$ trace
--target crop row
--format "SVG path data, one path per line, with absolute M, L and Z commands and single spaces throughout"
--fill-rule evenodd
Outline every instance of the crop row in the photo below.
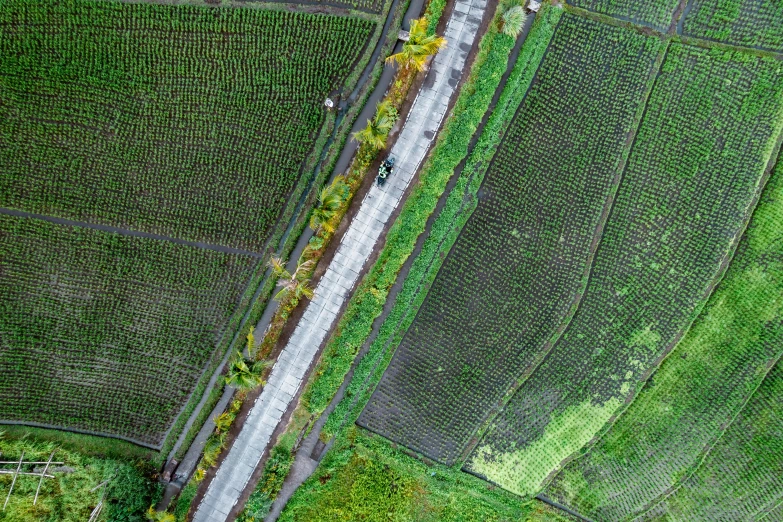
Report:
M 783 351 L 783 192 L 783 161 L 767 185 L 727 272 L 698 319 L 672 353 L 650 379 L 633 403 L 605 436 L 584 456 L 572 462 L 555 477 L 546 494 L 589 518 L 608 521 L 630 518 L 643 512 L 661 495 L 681 480 L 681 470 L 695 467 L 707 449 L 722 433 Z
M 251 257 L 225 254 L 162 241 L 118 235 L 90 229 L 63 226 L 25 218 L 0 216 L 0 310 L 0 354 L 0 419 L 15 421 L 30 421 L 124 436 L 156 446 L 191 392 L 243 290 L 255 260 Z
M 517 113 L 479 192 L 479 203 L 445 261 L 415 319 L 405 335 L 379 385 L 359 419 L 361 425 L 447 464 L 459 456 L 476 428 L 517 377 L 543 349 L 582 286 L 580 281 L 588 263 L 590 245 L 607 198 L 613 191 L 626 142 L 657 55 L 660 41 L 637 33 L 564 14 L 531 89 Z
M 373 13 L 379 13 L 383 8 L 384 0 L 314 0 L 315 2 L 338 7 L 351 8 Z M 238 1 L 251 3 L 254 0 L 240 0 Z M 289 0 L 271 0 L 277 2 L 286 2 Z
M 642 517 L 643 520 L 733 521 L 742 520 L 757 520 L 778 507 L 777 514 L 782 514 L 779 506 L 783 504 L 783 399 L 783 359 L 771 370 L 745 407 L 712 449 L 700 467 L 685 481 L 683 485 Z M 773 522 L 781 519 L 770 514 L 765 520 Z
M 658 77 L 591 270 L 590 279 L 578 311 L 547 357 L 501 412 L 470 459 L 468 468 L 524 496 L 538 492 L 547 476 L 584 445 L 634 396 L 655 364 L 689 326 L 709 294 L 746 223 L 783 122 L 783 81 L 777 60 L 672 43 Z
M 777 0 L 694 0 L 693 5 L 684 22 L 683 31 L 686 35 L 709 39 L 731 44 L 783 52 L 783 3 Z
M 56 2 L 9 0 L 0 13 L 0 70 L 5 119 L 0 120 L 0 206 L 118 226 L 255 251 L 259 251 L 300 176 L 302 167 L 324 120 L 323 99 L 340 86 L 366 44 L 374 23 L 356 18 L 238 8 L 227 9 L 83 0 Z
M 672 22 L 674 13 L 680 1 L 676 0 L 568 0 L 569 4 L 585 9 L 656 29 L 662 32 L 666 31 Z

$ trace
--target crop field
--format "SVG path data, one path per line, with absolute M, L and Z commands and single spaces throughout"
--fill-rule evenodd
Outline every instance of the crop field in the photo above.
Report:
M 522 495 L 533 495 L 560 463 L 580 449 L 633 397 L 661 356 L 667 353 L 693 321 L 733 251 L 737 236 L 742 233 L 783 123 L 783 81 L 777 60 L 732 52 L 671 44 L 653 91 L 593 265 L 587 290 L 571 323 L 546 358 L 497 417 L 469 460 L 467 468 Z
M 0 417 L 5 421 L 29 421 L 124 436 L 157 446 L 192 389 L 243 291 L 255 258 L 204 250 L 151 239 L 123 236 L 85 228 L 57 225 L 42 221 L 0 215 L 0 255 L 3 276 L 0 280 L 0 334 L 2 338 L 0 368 L 4 383 L 0 389 Z
M 622 520 L 644 513 L 662 495 L 681 481 L 683 471 L 695 468 L 707 450 L 722 434 L 783 352 L 783 192 L 783 166 L 781 162 L 766 188 L 729 269 L 699 318 L 671 354 L 647 382 L 637 398 L 606 435 L 584 456 L 572 462 L 559 473 L 546 491 L 547 496 L 594 520 Z M 691 512 L 685 519 L 693 520 Z
M 6 0 L 0 15 L 0 92 L 4 110 L 0 125 L 0 206 L 259 252 L 287 201 L 324 120 L 323 100 L 342 83 L 366 44 L 375 23 L 357 18 L 247 9 L 223 9 L 86 0 Z
M 383 0 L 315 0 L 320 4 L 358 10 L 370 13 L 380 13 L 384 4 Z M 255 0 L 239 0 L 250 4 Z M 287 0 L 271 0 L 275 1 L 285 2 Z
M 779 52 L 783 52 L 783 1 L 779 0 L 694 0 L 692 9 L 685 19 L 683 29 L 685 35 L 714 40 L 730 44 L 763 49 Z
M 627 151 L 628 135 L 652 78 L 661 40 L 566 14 L 562 18 L 533 85 L 488 171 L 479 196 L 479 204 L 447 258 L 415 320 L 397 350 L 391 364 L 359 420 L 359 424 L 449 465 L 458 458 L 492 405 L 498 402 L 516 379 L 542 351 L 583 286 L 581 280 L 589 263 L 590 248 L 606 202 L 617 186 L 620 162 Z
M 678 520 L 757 520 L 783 503 L 783 394 L 783 363 L 779 362 L 769 373 L 764 381 L 697 470 L 684 482 L 682 486 L 647 513 L 642 519 L 659 521 Z M 765 520 L 772 522 L 781 519 L 769 515 Z
M 84 0 L 7 0 L 0 11 L 0 261 L 2 304 L 0 358 L 0 421 L 34 423 L 120 437 L 158 449 L 220 346 L 230 340 L 255 288 L 267 242 L 280 237 L 312 177 L 312 166 L 330 129 L 323 101 L 349 88 L 378 24 L 374 16 L 349 14 L 338 16 L 277 10 Z
M 568 0 L 568 4 L 585 9 L 656 29 L 664 33 L 671 25 L 674 13 L 681 0 Z

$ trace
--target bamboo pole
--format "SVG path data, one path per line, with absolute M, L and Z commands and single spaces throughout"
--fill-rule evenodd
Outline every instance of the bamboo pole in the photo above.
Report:
M 3 511 L 4 511 L 8 503 L 17 478 L 22 465 L 23 458 L 24 454 L 24 450 L 20 457 L 16 472 L 13 479 L 6 499 L 3 507 Z
M 23 464 L 47 464 L 47 462 L 45 461 L 26 461 L 28 462 L 23 462 Z M 0 464 L 16 464 L 19 462 L 15 460 L 16 461 L 0 461 Z M 57 465 L 61 465 L 65 463 L 63 462 L 51 462 L 48 464 Z
M 24 472 L 19 471 L 18 475 L 31 476 L 39 477 L 42 476 L 42 473 Z M 17 474 L 15 471 L 9 470 L 0 470 L 0 474 Z M 44 476 L 47 478 L 55 478 L 55 476 L 53 475 L 45 474 Z
M 41 475 L 38 486 L 36 492 L 33 505 L 36 505 L 42 483 L 48 469 L 49 465 L 50 465 L 54 454 L 56 450 L 51 453 L 51 454 L 47 463 Z

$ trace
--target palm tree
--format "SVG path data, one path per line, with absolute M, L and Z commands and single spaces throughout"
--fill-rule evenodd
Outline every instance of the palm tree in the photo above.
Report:
M 297 300 L 303 296 L 309 299 L 313 298 L 313 291 L 307 284 L 310 275 L 309 273 L 315 263 L 313 259 L 298 264 L 296 269 L 293 274 L 288 271 L 280 258 L 273 257 L 270 261 L 273 273 L 278 279 L 278 286 L 282 287 L 280 291 L 274 297 L 275 300 L 281 300 L 292 294 Z
M 264 384 L 262 377 L 263 370 L 267 368 L 271 365 L 271 361 L 259 361 L 255 362 L 246 360 L 242 357 L 241 353 L 237 351 L 230 365 L 225 379 L 225 383 L 241 391 L 248 391 L 254 389 L 260 385 Z
M 375 149 L 381 149 L 385 148 L 387 138 L 389 133 L 397 119 L 398 114 L 394 106 L 388 101 L 382 101 L 376 107 L 376 113 L 373 118 L 367 122 L 367 126 L 361 131 L 354 133 L 353 138 L 360 143 L 367 143 Z
M 331 221 L 346 199 L 349 191 L 348 185 L 344 181 L 344 176 L 340 175 L 335 177 L 332 183 L 321 190 L 319 197 L 318 205 L 314 208 L 310 220 L 309 225 L 316 233 L 319 229 L 323 229 L 329 233 L 333 233 L 335 228 Z
M 418 71 L 423 70 L 428 57 L 435 54 L 441 49 L 445 47 L 447 42 L 445 38 L 435 35 L 427 36 L 428 21 L 426 17 L 411 21 L 411 27 L 409 33 L 409 40 L 404 44 L 401 52 L 387 57 L 388 62 L 394 61 L 402 66 L 407 67 L 411 66 Z
M 527 17 L 523 7 L 518 5 L 511 8 L 503 14 L 503 23 L 502 32 L 507 35 L 516 38 L 521 32 Z

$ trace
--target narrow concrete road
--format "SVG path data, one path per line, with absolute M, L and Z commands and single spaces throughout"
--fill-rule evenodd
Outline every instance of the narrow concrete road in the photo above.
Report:
M 306 376 L 306 372 L 335 322 L 338 312 L 356 284 L 361 270 L 374 248 L 380 235 L 423 159 L 447 111 L 448 105 L 462 75 L 466 60 L 477 34 L 487 0 L 457 0 L 445 33 L 448 47 L 436 56 L 396 143 L 389 154 L 396 159 L 395 171 L 383 187 L 373 186 L 367 194 L 343 239 L 332 262 L 315 290 L 315 295 L 274 367 L 266 385 L 253 407 L 238 436 L 209 486 L 193 518 L 194 522 L 224 522 L 246 486 L 270 441 L 273 432 Z

